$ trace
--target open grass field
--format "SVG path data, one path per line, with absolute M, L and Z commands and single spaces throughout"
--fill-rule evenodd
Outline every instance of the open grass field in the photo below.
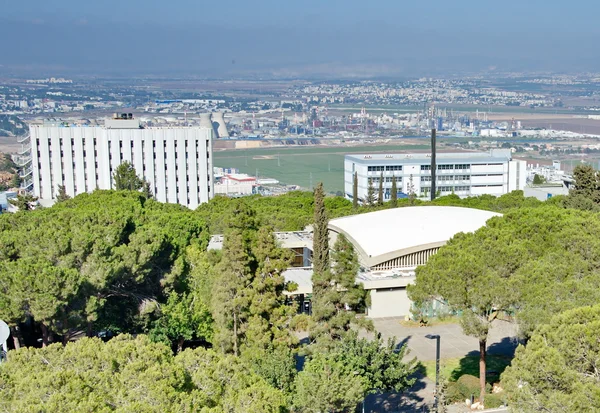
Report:
M 344 190 L 343 174 L 344 170 L 344 154 L 356 153 L 393 152 L 411 150 L 420 150 L 429 149 L 427 138 L 410 145 L 389 145 L 350 147 L 307 147 L 256 149 L 243 149 L 214 152 L 214 166 L 238 168 L 242 173 L 277 179 L 283 184 L 296 185 L 306 188 L 323 181 L 326 192 L 335 192 Z

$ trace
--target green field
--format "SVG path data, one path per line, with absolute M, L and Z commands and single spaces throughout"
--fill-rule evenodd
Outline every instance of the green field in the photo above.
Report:
M 283 184 L 298 185 L 305 188 L 309 188 L 312 180 L 313 187 L 319 182 L 323 182 L 326 192 L 344 191 L 343 172 L 344 154 L 356 153 L 391 152 L 405 150 L 429 149 L 429 145 L 425 144 L 421 145 L 414 145 L 390 145 L 347 147 L 307 147 L 230 150 L 214 152 L 214 166 L 238 168 L 242 173 L 277 179 Z M 422 139 L 423 143 L 427 143 L 427 139 Z M 259 157 L 269 157 L 263 160 Z

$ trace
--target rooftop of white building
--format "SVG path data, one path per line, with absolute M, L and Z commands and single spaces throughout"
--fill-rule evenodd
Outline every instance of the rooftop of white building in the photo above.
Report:
M 418 206 L 389 209 L 335 219 L 329 222 L 329 228 L 335 232 L 343 234 L 351 241 L 362 257 L 364 263 L 368 261 L 374 263 L 411 253 L 441 246 L 458 233 L 462 232 L 466 233 L 475 231 L 483 226 L 490 218 L 502 215 L 494 212 L 460 207 L 430 206 Z
M 512 159 L 512 154 L 510 149 L 493 149 L 488 152 L 441 152 L 436 154 L 436 160 L 438 164 L 444 163 L 477 162 L 494 162 L 506 161 Z M 431 153 L 424 153 L 403 153 L 387 154 L 383 153 L 363 154 L 349 154 L 345 156 L 346 159 L 357 163 L 370 164 L 388 164 L 396 162 L 407 163 L 431 163 Z
M 279 243 L 281 247 L 289 249 L 294 248 L 304 248 L 304 247 L 312 249 L 313 243 L 313 235 L 311 231 L 292 231 L 290 232 L 274 232 L 274 236 Z M 224 238 L 223 234 L 218 234 L 212 236 L 209 242 L 208 250 L 218 250 L 222 249 Z

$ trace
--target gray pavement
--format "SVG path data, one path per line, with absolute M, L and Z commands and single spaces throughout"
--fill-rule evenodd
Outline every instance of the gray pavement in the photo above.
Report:
M 446 324 L 423 327 L 405 327 L 400 324 L 401 319 L 395 318 L 373 319 L 375 328 L 381 335 L 384 340 L 390 337 L 396 337 L 398 343 L 407 343 L 411 355 L 421 361 L 435 360 L 436 346 L 436 341 L 424 337 L 429 334 L 440 335 L 441 339 L 441 359 L 467 356 L 479 353 L 478 339 L 463 334 L 462 329 L 458 324 Z M 516 338 L 517 332 L 516 326 L 510 323 L 502 321 L 495 321 L 491 330 L 488 341 L 488 354 L 500 354 L 509 355 L 513 354 L 517 344 Z
M 420 361 L 435 360 L 436 348 L 436 341 L 424 337 L 429 334 L 440 335 L 441 359 L 460 357 L 479 354 L 479 345 L 477 339 L 463 334 L 460 326 L 456 324 L 446 324 L 423 327 L 405 327 L 400 324 L 401 318 L 373 319 L 375 328 L 384 340 L 390 337 L 395 337 L 398 344 L 407 344 L 409 351 L 407 358 L 411 359 L 415 357 Z M 435 383 L 422 375 L 418 375 L 415 385 L 409 390 L 402 394 L 386 394 L 370 395 L 366 400 L 364 412 L 382 413 L 429 412 L 434 400 Z M 490 331 L 488 343 L 488 354 L 512 355 L 518 343 L 516 339 L 517 331 L 513 324 L 502 321 L 496 321 Z M 471 411 L 460 405 L 449 406 L 448 411 L 452 413 Z M 507 410 L 496 409 L 488 411 L 503 412 Z

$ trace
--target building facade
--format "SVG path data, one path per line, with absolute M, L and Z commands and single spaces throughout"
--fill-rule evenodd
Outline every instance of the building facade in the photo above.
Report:
M 436 188 L 440 196 L 453 194 L 463 197 L 487 194 L 498 196 L 517 190 L 521 190 L 525 187 L 527 174 L 526 161 L 513 159 L 510 149 L 493 149 L 489 152 L 438 153 L 436 157 L 437 168 Z M 358 184 L 358 198 L 362 203 L 367 198 L 369 183 L 372 183 L 377 196 L 380 180 L 383 180 L 384 200 L 391 199 L 391 188 L 394 179 L 400 196 L 414 192 L 417 197 L 429 198 L 431 188 L 431 155 L 427 153 L 407 153 L 405 154 L 376 154 L 346 155 L 344 176 L 345 186 L 345 196 L 351 200 L 353 196 L 353 177 L 356 172 Z
M 72 196 L 100 189 L 114 189 L 114 171 L 122 163 L 126 161 L 132 164 L 139 177 L 147 181 L 155 198 L 160 202 L 177 203 L 193 209 L 212 198 L 214 193 L 213 184 L 212 146 L 213 130 L 195 127 L 141 128 L 139 121 L 130 117 L 107 119 L 103 127 L 69 126 L 48 122 L 42 125 L 30 125 L 31 152 L 33 169 L 34 193 L 41 200 L 51 200 L 56 198 L 59 186 L 64 185 L 67 195 Z
M 216 179 L 214 186 L 215 194 L 220 194 L 228 196 L 241 196 L 252 195 L 257 184 L 257 179 L 246 174 L 227 174 Z

